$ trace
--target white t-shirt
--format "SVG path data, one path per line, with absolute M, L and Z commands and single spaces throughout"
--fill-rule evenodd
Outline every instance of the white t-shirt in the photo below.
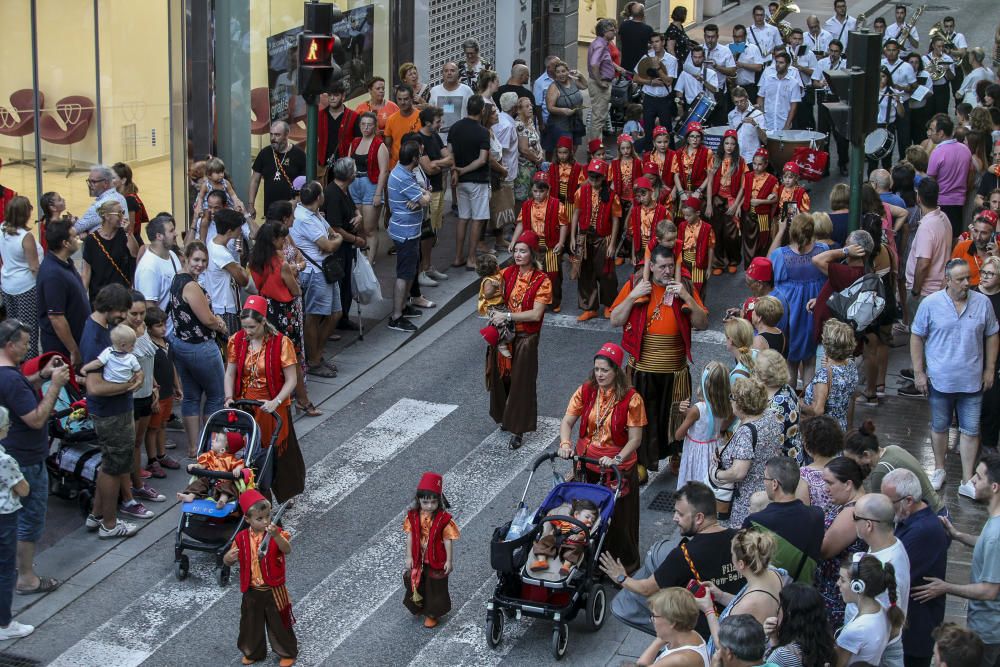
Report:
M 130 381 L 135 373 L 141 369 L 138 359 L 133 353 L 118 352 L 109 346 L 100 353 L 97 358 L 103 365 L 102 376 L 105 381 L 113 383 L 126 383 Z
M 981 80 L 995 81 L 995 74 L 988 68 L 982 66 L 976 68 L 967 76 L 963 80 L 958 92 L 963 95 L 963 101 L 974 106 L 978 105 L 978 100 L 976 96 L 976 84 Z
M 297 204 L 294 213 L 294 222 L 288 233 L 295 245 L 304 255 L 309 256 L 305 263 L 305 268 L 300 273 L 307 274 L 322 270 L 312 263 L 314 262 L 321 267 L 325 257 L 330 253 L 323 253 L 316 244 L 317 240 L 328 237 L 329 226 L 324 219 L 301 204 Z
M 883 564 L 890 563 L 894 566 L 896 583 L 897 599 L 897 605 L 906 615 L 908 607 L 910 587 L 910 561 L 902 541 L 897 539 L 893 545 L 877 552 L 860 552 L 853 555 L 853 562 L 859 562 L 863 556 L 870 555 L 879 559 Z M 856 604 L 850 603 L 845 606 L 845 625 L 855 618 L 858 612 Z M 890 606 L 888 591 L 884 591 L 876 598 L 885 610 Z M 902 634 L 901 632 L 889 643 L 894 643 L 901 640 Z
M 859 616 L 848 622 L 841 628 L 836 637 L 836 645 L 852 654 L 847 664 L 864 663 L 878 665 L 888 642 L 890 626 L 886 612 L 881 612 Z
M 440 133 L 443 141 L 447 144 L 447 135 L 452 125 L 467 115 L 467 101 L 476 93 L 467 85 L 461 82 L 456 89 L 449 91 L 441 84 L 431 87 L 429 104 L 441 108 L 444 112 L 442 125 Z
M 35 274 L 31 272 L 22 245 L 28 230 L 22 228 L 17 230 L 12 235 L 0 230 L 0 258 L 3 262 L 3 266 L 0 270 L 0 283 L 4 292 L 11 295 L 19 295 L 29 291 L 36 286 L 36 279 Z M 43 250 L 35 233 L 35 246 L 39 264 L 44 258 Z
M 232 279 L 225 267 L 236 263 L 234 257 L 226 247 L 218 244 L 210 239 L 206 245 L 208 249 L 208 263 L 206 268 L 199 278 L 199 282 L 208 292 L 211 302 L 212 309 L 215 314 L 232 313 L 238 312 L 234 293 L 231 287 Z
M 735 108 L 727 115 L 730 128 L 737 130 L 737 139 L 741 155 L 748 165 L 752 164 L 753 156 L 761 145 L 756 126 L 742 121 L 746 118 L 752 118 L 758 125 L 763 126 L 763 113 L 754 106 L 749 105 L 746 112 L 742 112 Z
M 180 261 L 172 251 L 168 251 L 169 255 L 166 260 L 147 249 L 137 265 L 135 277 L 135 289 L 142 293 L 147 301 L 155 301 L 160 308 L 166 312 L 169 303 L 170 287 L 175 276 L 181 265 Z M 173 329 L 172 317 L 168 317 L 166 324 L 166 331 L 168 336 L 172 333 Z

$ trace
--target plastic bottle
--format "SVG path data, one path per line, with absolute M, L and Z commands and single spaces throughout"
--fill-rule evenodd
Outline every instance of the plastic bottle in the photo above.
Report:
M 531 512 L 526 505 L 521 504 L 513 520 L 506 536 L 505 541 L 510 541 L 516 539 L 526 533 L 530 526 L 531 516 Z

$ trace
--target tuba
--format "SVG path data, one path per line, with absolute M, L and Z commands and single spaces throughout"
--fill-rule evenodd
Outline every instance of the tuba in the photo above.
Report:
M 787 42 L 791 32 L 792 26 L 784 20 L 790 13 L 799 13 L 800 9 L 795 3 L 790 0 L 779 0 L 779 8 L 768 18 L 766 22 L 776 27 L 781 35 L 784 42 Z
M 908 40 L 913 29 L 917 21 L 925 10 L 927 5 L 922 3 L 904 24 L 904 26 L 897 38 L 901 50 L 907 49 L 905 45 Z
M 932 81 L 938 81 L 945 77 L 950 68 L 949 64 L 943 62 L 943 58 L 935 58 L 931 57 L 929 63 L 925 69 Z

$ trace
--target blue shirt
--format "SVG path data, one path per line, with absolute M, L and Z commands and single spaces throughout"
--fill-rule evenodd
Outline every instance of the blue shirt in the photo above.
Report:
M 907 208 L 904 200 L 896 193 L 888 192 L 890 193 L 880 193 L 879 195 L 882 202 L 902 208 Z
M 974 549 L 969 583 L 1000 583 L 1000 515 L 990 518 L 985 524 Z M 975 631 L 986 644 L 1000 644 L 1000 600 L 985 601 L 968 600 L 967 622 L 969 629 Z
M 533 92 L 536 104 L 540 106 L 542 111 L 542 116 L 543 122 L 547 122 L 549 117 L 549 112 L 547 108 L 547 91 L 553 80 L 546 70 L 541 76 L 537 78 L 533 86 Z
M 68 351 L 56 334 L 49 318 L 50 315 L 61 315 L 65 317 L 73 339 L 79 342 L 85 324 L 91 313 L 89 297 L 79 274 L 71 261 L 64 261 L 47 252 L 40 264 L 37 276 L 37 289 L 39 324 L 43 351 L 56 351 L 69 355 Z
M 35 430 L 22 421 L 21 416 L 29 414 L 35 410 L 39 402 L 38 394 L 18 368 L 10 366 L 0 366 L 0 404 L 8 408 L 10 423 L 8 434 L 0 443 L 10 456 L 14 458 L 20 466 L 34 465 L 43 462 L 48 453 L 49 445 L 47 437 L 47 426 Z
M 924 577 L 946 578 L 947 552 L 951 541 L 940 520 L 931 507 L 927 506 L 896 525 L 895 535 L 902 542 L 910 560 L 910 572 L 911 588 L 926 583 Z M 932 631 L 944 621 L 946 596 L 941 596 L 924 603 L 918 602 L 911 597 L 907 611 L 907 622 L 902 638 L 905 654 L 920 657 L 932 656 L 934 642 Z
M 403 242 L 420 237 L 423 218 L 423 208 L 419 206 L 412 210 L 407 207 L 408 202 L 418 201 L 424 191 L 413 172 L 401 164 L 397 164 L 390 173 L 387 185 L 389 200 L 390 216 L 388 230 L 389 235 L 394 241 Z
M 88 318 L 84 327 L 83 333 L 79 344 L 83 366 L 96 358 L 102 351 L 111 345 L 110 328 L 101 326 L 92 318 Z M 89 413 L 97 417 L 107 417 L 116 416 L 133 410 L 132 392 L 110 396 L 98 396 L 87 393 L 87 406 Z M 93 372 L 102 373 L 101 368 Z
M 975 291 L 969 291 L 965 308 L 960 316 L 946 288 L 926 297 L 920 304 L 911 329 L 912 333 L 924 338 L 927 374 L 934 389 L 942 393 L 977 393 L 981 390 L 984 365 L 984 338 L 996 334 L 1000 328 L 989 298 Z

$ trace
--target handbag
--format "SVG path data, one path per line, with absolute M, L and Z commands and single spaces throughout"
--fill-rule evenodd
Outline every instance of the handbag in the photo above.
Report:
M 735 482 L 723 482 L 718 480 L 716 475 L 719 470 L 724 470 L 717 461 L 713 458 L 709 465 L 705 482 L 712 490 L 718 502 L 725 503 L 731 503 L 735 497 Z M 752 423 L 747 423 L 752 435 L 752 443 L 751 447 L 754 453 L 757 445 L 757 431 L 756 426 Z M 731 443 L 732 439 L 730 439 L 719 453 L 720 460 L 723 452 L 728 448 Z
M 299 249 L 305 259 L 318 268 L 323 274 L 325 281 L 329 284 L 337 284 L 344 278 L 345 274 L 342 258 L 336 253 L 330 255 L 325 258 L 321 265 L 300 249 Z
M 811 146 L 801 146 L 795 149 L 792 156 L 792 162 L 796 163 L 800 169 L 802 179 L 813 182 L 821 180 L 829 162 L 829 152 L 818 150 L 813 143 Z

